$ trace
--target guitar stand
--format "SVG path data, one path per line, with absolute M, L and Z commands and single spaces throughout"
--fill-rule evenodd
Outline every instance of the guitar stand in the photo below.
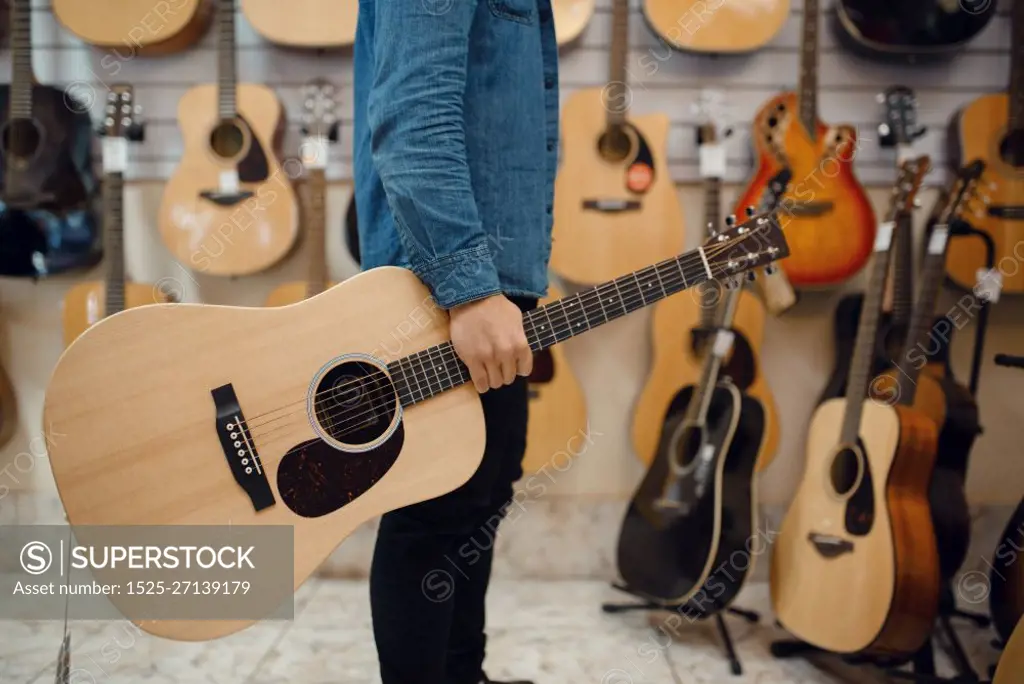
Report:
M 739 676 L 743 674 L 742 664 L 736 652 L 730 630 L 722 615 L 723 611 L 728 614 L 739 617 L 752 624 L 760 622 L 760 614 L 754 611 L 729 606 L 719 609 L 712 613 L 702 611 L 697 620 L 714 619 L 721 639 L 726 658 L 729 663 L 732 674 Z M 667 605 L 658 604 L 646 600 L 641 603 L 616 604 L 612 603 L 602 604 L 602 611 L 609 614 L 640 610 L 651 611 L 671 611 L 683 608 L 689 604 Z M 616 583 L 612 587 L 627 594 L 636 595 L 627 586 Z
M 987 298 L 977 297 L 980 308 L 978 312 L 970 377 L 968 384 L 969 391 L 972 397 L 977 398 L 978 387 L 991 302 Z M 982 240 L 985 244 L 986 259 L 985 260 L 986 268 L 991 272 L 995 267 L 995 245 L 993 239 L 988 233 L 979 230 L 962 220 L 952 221 L 949 227 L 949 236 L 974 236 Z

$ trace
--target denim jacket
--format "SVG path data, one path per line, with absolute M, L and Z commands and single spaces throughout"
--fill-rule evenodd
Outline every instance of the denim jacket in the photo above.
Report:
M 411 268 L 430 289 L 439 307 L 448 308 L 500 292 L 510 296 L 539 297 L 546 292 L 558 143 L 558 92 L 557 51 L 550 0 L 360 0 L 354 55 L 354 174 L 362 267 L 396 265 Z

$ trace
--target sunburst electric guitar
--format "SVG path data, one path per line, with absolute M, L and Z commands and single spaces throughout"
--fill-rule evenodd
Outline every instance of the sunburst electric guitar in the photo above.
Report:
M 302 584 L 345 537 L 364 522 L 387 511 L 439 496 L 460 486 L 477 470 L 484 451 L 485 430 L 480 399 L 449 339 L 447 314 L 432 304 L 427 288 L 406 268 L 384 267 L 365 271 L 313 297 L 289 306 L 250 308 L 180 304 L 139 307 L 105 319 L 85 332 L 65 351 L 52 376 L 44 403 L 44 423 L 63 439 L 55 440 L 48 454 L 62 502 L 72 525 L 282 525 L 293 528 L 294 588 Z M 727 230 L 699 248 L 524 313 L 524 329 L 534 353 L 709 279 L 737 276 L 786 256 L 786 243 L 775 215 L 760 215 Z M 110 597 L 121 612 L 155 635 L 184 640 L 208 639 L 236 632 L 254 620 L 148 620 L 135 609 L 155 610 L 159 596 L 133 597 L 123 594 Z M 393 344 L 395 330 L 402 331 L 402 345 Z
M 757 204 L 767 183 L 784 167 L 790 170 L 792 179 L 786 195 L 780 202 L 779 212 L 794 254 L 781 266 L 795 289 L 815 289 L 837 285 L 858 273 L 870 257 L 876 229 L 873 209 L 854 172 L 853 163 L 857 153 L 856 130 L 850 125 L 827 126 L 818 119 L 818 51 L 819 0 L 806 0 L 804 5 L 799 93 L 785 93 L 770 100 L 756 115 L 751 133 L 757 161 L 754 177 L 737 203 L 739 208 Z
M 274 91 L 263 85 L 236 83 L 235 0 L 217 0 L 218 24 L 218 84 L 197 86 L 184 93 L 178 105 L 178 119 L 184 140 L 183 160 L 165 187 L 159 215 L 160 232 L 167 248 L 184 266 L 209 275 L 238 276 L 265 270 L 283 258 L 295 243 L 298 231 L 297 204 L 289 173 L 279 163 L 274 153 L 285 123 L 282 106 Z

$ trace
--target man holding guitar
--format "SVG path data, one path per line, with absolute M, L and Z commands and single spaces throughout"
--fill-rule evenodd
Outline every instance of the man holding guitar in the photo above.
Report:
M 534 308 L 546 289 L 558 140 L 557 48 L 550 0 L 362 0 L 355 46 L 355 111 L 354 168 L 362 268 L 397 264 L 411 269 L 429 287 L 437 306 L 449 312 L 453 345 L 482 397 L 488 442 L 480 468 L 455 492 L 383 515 L 372 565 L 370 587 L 374 630 L 383 684 L 484 684 L 484 604 L 494 544 L 471 541 L 504 513 L 522 469 L 528 410 L 527 379 L 533 367 L 521 314 Z M 452 586 L 438 587 L 430 578 L 451 578 Z M 458 552 L 473 546 L 472 559 Z

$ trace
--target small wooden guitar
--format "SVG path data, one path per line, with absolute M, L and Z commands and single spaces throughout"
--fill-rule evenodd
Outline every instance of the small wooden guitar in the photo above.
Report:
M 32 0 L 10 0 L 10 14 L 12 57 L 12 78 L 10 86 L 0 87 L 0 127 L 4 132 L 0 145 L 4 160 L 0 167 L 0 276 L 40 277 L 94 266 L 103 257 L 95 206 L 97 182 L 92 167 L 92 124 L 85 105 L 77 99 L 73 91 L 36 84 L 32 66 Z
M 180 304 L 139 307 L 102 320 L 67 348 L 54 370 L 44 403 L 44 425 L 66 437 L 51 444 L 49 459 L 68 518 L 72 525 L 286 525 L 294 529 L 294 589 L 303 583 L 343 539 L 364 522 L 387 511 L 441 495 L 461 485 L 477 470 L 484 450 L 485 430 L 480 399 L 450 341 L 447 314 L 435 306 L 426 287 L 406 268 L 384 267 L 364 271 L 316 296 L 286 307 L 250 308 Z M 709 279 L 734 277 L 787 256 L 785 240 L 774 215 L 762 215 L 725 230 L 702 247 L 524 313 L 524 328 L 534 353 Z M 157 597 L 120 594 L 110 597 L 121 612 L 154 635 L 194 641 L 226 635 L 248 626 L 253 620 L 143 620 L 139 610 L 155 611 Z
M 165 188 L 159 216 L 160 231 L 166 247 L 184 266 L 209 275 L 239 276 L 265 270 L 283 258 L 295 243 L 298 229 L 297 204 L 289 173 L 282 168 L 274 154 L 285 125 L 282 105 L 273 91 L 266 86 L 236 83 L 235 0 L 217 0 L 218 24 L 218 85 L 199 85 L 184 93 L 178 105 L 178 119 L 184 140 L 184 151 L 181 163 Z
M 613 0 L 613 24 L 610 83 L 604 88 L 575 91 L 563 105 L 563 159 L 555 185 L 553 240 L 550 268 L 573 283 L 595 284 L 679 252 L 684 242 L 683 213 L 665 159 L 669 129 L 668 116 L 627 117 L 632 94 L 627 85 L 629 0 Z
M 701 0 L 645 0 L 643 8 L 646 19 L 652 30 L 671 46 L 678 49 L 705 53 L 724 54 L 750 52 L 763 47 L 780 31 L 790 12 L 790 0 L 770 0 L 754 2 L 705 2 Z
M 1020 676 L 1024 669 L 1024 619 L 1020 619 L 1017 624 L 1002 653 L 995 672 L 992 684 L 1017 684 L 1020 680 Z
M 587 414 L 583 392 L 569 365 L 562 348 L 555 346 L 534 353 L 534 369 L 529 378 L 529 417 L 526 448 L 522 465 L 525 473 L 539 472 L 544 468 L 564 468 L 570 458 L 582 454 L 586 446 Z M 564 297 L 554 285 L 549 285 L 549 294 L 541 303 L 541 307 Z
M 150 0 L 98 0 L 91 2 L 76 0 L 52 0 L 53 12 L 63 26 L 86 42 L 99 47 L 114 49 L 114 55 L 107 55 L 102 59 L 114 59 L 118 62 L 133 58 L 137 51 L 147 55 L 177 52 L 192 46 L 207 31 L 213 16 L 211 0 L 171 0 L 167 2 L 154 2 Z M 121 55 L 120 49 L 124 49 L 126 55 Z
M 990 592 L 989 603 L 994 627 L 1002 642 L 1012 641 L 1011 634 L 1024 616 L 1024 500 L 1023 498 L 1007 523 L 993 554 L 989 575 Z
M 806 0 L 804 4 L 800 83 L 799 92 L 779 95 L 762 107 L 755 118 L 752 131 L 757 163 L 754 177 L 737 203 L 738 207 L 756 205 L 767 183 L 784 167 L 793 174 L 787 194 L 780 202 L 780 211 L 794 255 L 781 266 L 795 289 L 833 287 L 860 272 L 870 256 L 876 228 L 873 209 L 854 172 L 853 163 L 857 153 L 856 130 L 850 125 L 828 126 L 818 119 L 818 46 L 819 0 Z
M 951 125 L 950 136 L 958 150 L 954 158 L 956 165 L 978 159 L 986 163 L 990 202 L 985 216 L 970 221 L 973 227 L 987 234 L 995 244 L 994 264 L 1002 276 L 1002 292 L 1009 294 L 1024 294 L 1024 268 L 999 267 L 1000 263 L 1020 262 L 1024 253 L 1022 246 L 1024 239 L 1024 3 L 1017 1 L 1012 6 L 1010 82 L 1006 93 L 987 95 L 974 100 L 956 115 Z M 949 277 L 959 287 L 970 290 L 978 282 L 978 270 L 987 268 L 986 242 L 976 235 L 953 235 L 950 240 L 946 264 Z
M 563 45 L 571 43 L 579 37 L 593 16 L 595 8 L 595 0 L 552 0 L 552 8 L 558 45 Z
M 100 132 L 103 139 L 103 160 L 104 176 L 103 185 L 106 277 L 104 282 L 83 282 L 75 285 L 65 294 L 63 310 L 64 344 L 69 345 L 83 332 L 102 318 L 129 308 L 168 301 L 167 295 L 151 284 L 126 282 L 123 202 L 124 188 L 124 176 L 127 170 L 129 143 L 141 142 L 144 137 L 144 126 L 137 118 L 142 109 L 135 104 L 133 87 L 117 83 L 111 86 Z
M 354 42 L 359 8 L 358 0 L 295 0 L 288 2 L 277 0 L 241 0 L 242 11 L 253 28 L 265 38 L 274 43 L 301 48 L 337 48 L 350 45 Z
M 332 84 L 318 78 L 306 85 L 304 91 L 303 134 L 305 138 L 302 158 L 308 171 L 305 184 L 306 195 L 304 220 L 307 230 L 306 238 L 309 262 L 309 274 L 306 282 L 291 282 L 280 285 L 268 297 L 265 306 L 281 306 L 294 303 L 316 295 L 334 285 L 329 279 L 326 252 L 326 173 L 330 144 L 338 142 L 339 136 L 339 124 L 337 116 L 336 90 Z
M 815 411 L 810 424 L 804 475 L 773 546 L 770 581 L 773 606 L 780 623 L 798 638 L 820 648 L 839 653 L 869 652 L 896 655 L 913 654 L 930 636 L 938 606 L 939 590 L 938 556 L 927 496 L 937 441 L 934 421 L 905 405 L 892 406 L 868 399 L 871 360 L 891 249 L 893 223 L 899 208 L 909 209 L 929 166 L 927 157 L 903 163 L 885 221 L 879 229 L 846 397 L 826 402 Z

